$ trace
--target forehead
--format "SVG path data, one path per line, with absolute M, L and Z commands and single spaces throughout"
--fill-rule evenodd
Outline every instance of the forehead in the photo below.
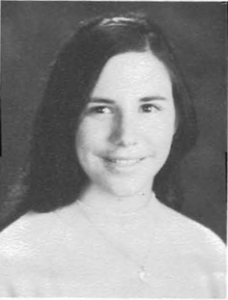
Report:
M 140 95 L 143 93 L 170 93 L 172 89 L 172 86 L 170 77 L 166 67 L 160 60 L 150 52 L 127 52 L 129 53 L 120 54 L 113 57 L 107 62 L 103 69 L 93 90 L 92 95 L 97 97 L 102 96 L 108 96 L 110 95 L 114 97 L 123 96 L 123 94 L 129 94 Z

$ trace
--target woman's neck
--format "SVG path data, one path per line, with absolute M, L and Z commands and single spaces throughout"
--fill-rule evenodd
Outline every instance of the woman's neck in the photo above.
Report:
M 85 205 L 92 211 L 95 213 L 100 213 L 112 216 L 117 216 L 115 217 L 122 216 L 132 216 L 141 212 L 151 201 L 155 197 L 154 193 L 150 190 L 144 191 L 139 192 L 133 195 L 121 197 L 114 195 L 100 189 L 93 185 L 92 185 L 85 190 L 85 191 L 81 196 L 80 201 Z

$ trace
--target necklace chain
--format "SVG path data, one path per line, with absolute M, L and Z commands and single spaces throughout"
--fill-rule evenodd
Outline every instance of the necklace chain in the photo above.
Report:
M 102 238 L 111 245 L 124 257 L 135 264 L 137 266 L 138 272 L 137 270 L 138 279 L 143 282 L 146 283 L 146 277 L 150 274 L 146 272 L 146 265 L 145 265 L 149 255 L 151 249 L 152 243 L 152 241 L 150 241 L 149 246 L 143 259 L 141 263 L 137 262 L 138 261 L 131 256 L 127 251 L 123 249 L 113 242 L 111 240 L 98 225 L 95 224 L 92 220 L 88 214 L 80 201 L 78 201 L 78 206 L 81 212 L 87 220 L 92 228 L 97 231 Z M 152 240 L 154 241 L 156 234 L 156 232 Z
M 138 215 L 147 208 L 151 200 L 151 197 L 144 205 L 137 210 L 132 212 L 122 213 L 117 213 L 110 211 L 106 211 L 107 215 L 108 216 L 121 217 L 125 218 L 123 217 L 129 218 L 127 217 L 131 217 L 135 216 L 134 217 Z M 87 209 L 89 210 L 93 209 L 93 207 L 89 205 L 87 205 L 83 203 L 83 206 Z M 152 193 L 152 198 L 156 198 L 156 197 L 153 191 Z M 80 200 L 78 200 L 81 204 Z

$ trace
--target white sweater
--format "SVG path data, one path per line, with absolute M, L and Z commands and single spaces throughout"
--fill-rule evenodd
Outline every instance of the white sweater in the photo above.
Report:
M 84 216 L 78 205 L 69 206 L 52 213 L 25 215 L 5 229 L 0 235 L 0 297 L 71 297 L 104 298 L 225 298 L 225 244 L 212 231 L 199 224 L 159 203 L 158 208 L 159 220 L 155 237 L 151 230 L 151 243 L 145 264 L 147 271 L 146 282 L 140 280 L 138 275 L 137 254 L 133 260 L 130 255 L 125 255 L 125 250 L 123 245 L 116 247 L 116 238 L 110 241 L 105 239 Z M 141 245 L 137 241 L 131 245 Z M 142 245 L 142 254 L 144 249 Z

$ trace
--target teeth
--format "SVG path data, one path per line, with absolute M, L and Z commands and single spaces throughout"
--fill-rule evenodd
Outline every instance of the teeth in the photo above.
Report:
M 131 160 L 124 160 L 112 159 L 110 160 L 113 164 L 114 163 L 118 165 L 123 166 L 131 165 L 139 162 L 140 160 L 141 159 Z

